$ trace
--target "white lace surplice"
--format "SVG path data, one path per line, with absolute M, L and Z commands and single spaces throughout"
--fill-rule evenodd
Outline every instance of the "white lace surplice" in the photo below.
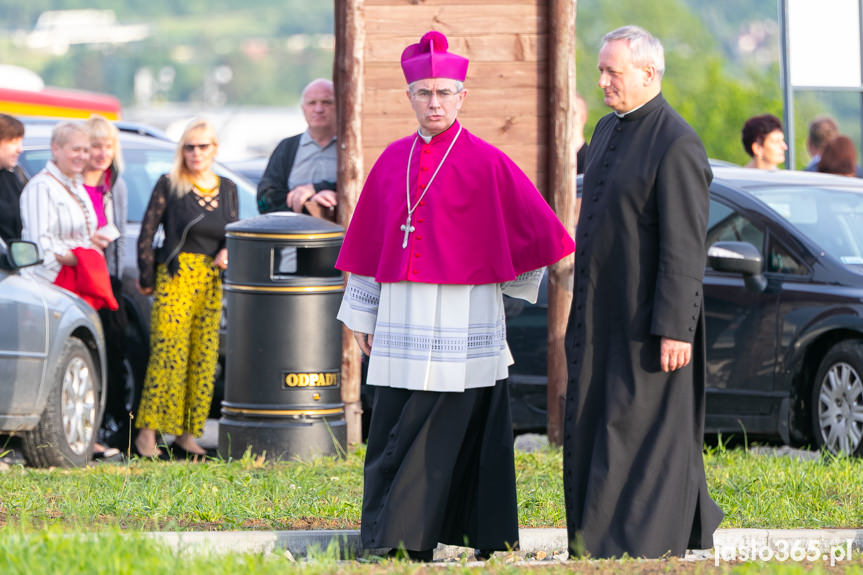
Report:
M 544 268 L 520 275 L 514 281 L 501 284 L 457 285 L 426 284 L 412 282 L 378 283 L 372 278 L 351 273 L 337 318 L 354 331 L 374 334 L 374 338 L 367 379 L 368 384 L 389 387 L 441 392 L 463 391 L 468 388 L 489 387 L 508 376 L 508 366 L 514 362 L 506 343 L 506 331 L 502 293 L 535 303 L 543 273 Z

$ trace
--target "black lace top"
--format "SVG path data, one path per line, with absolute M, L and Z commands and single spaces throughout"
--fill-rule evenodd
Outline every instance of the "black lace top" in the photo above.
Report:
M 155 264 L 167 263 L 169 272 L 173 275 L 178 269 L 178 255 L 187 250 L 187 242 L 192 226 L 203 221 L 209 209 L 200 205 L 194 192 L 188 192 L 181 197 L 173 191 L 168 176 L 163 174 L 155 186 L 142 221 L 138 242 L 138 261 L 140 285 L 145 288 L 155 286 Z M 238 201 L 236 185 L 230 179 L 220 178 L 218 206 L 209 215 L 217 218 L 226 225 L 238 219 Z M 161 247 L 154 249 L 153 242 L 160 224 L 164 230 L 164 241 Z M 215 248 L 213 255 L 225 245 L 224 233 Z

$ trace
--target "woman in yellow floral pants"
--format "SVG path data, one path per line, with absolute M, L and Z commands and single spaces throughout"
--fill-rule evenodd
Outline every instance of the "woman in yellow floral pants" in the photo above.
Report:
M 221 273 L 229 265 L 224 227 L 238 218 L 237 187 L 230 179 L 220 177 L 210 170 L 217 151 L 216 135 L 212 125 L 205 120 L 192 120 L 181 138 L 171 173 L 162 176 L 155 186 L 142 221 L 138 242 L 139 290 L 144 294 L 154 294 L 151 322 L 151 353 L 136 423 L 138 430 L 135 445 L 138 455 L 150 457 L 162 455 L 155 438 L 158 431 L 177 436 L 171 450 L 175 456 L 200 456 L 207 453 L 195 440 L 202 435 L 212 398 L 214 375 L 218 358 L 218 343 L 221 306 Z M 158 250 L 153 248 L 153 240 L 160 225 L 164 232 L 164 241 Z
M 218 270 L 209 256 L 189 253 L 179 253 L 179 272 L 171 278 L 164 264 L 158 265 L 151 323 L 151 360 L 148 366 L 145 386 L 137 421 L 138 427 L 152 428 L 177 436 L 187 433 L 197 437 L 202 435 L 205 421 L 209 412 L 213 393 L 213 382 L 217 361 L 222 288 Z

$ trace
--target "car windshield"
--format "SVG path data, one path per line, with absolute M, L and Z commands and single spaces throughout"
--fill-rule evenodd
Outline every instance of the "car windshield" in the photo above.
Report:
M 125 166 L 122 176 L 128 186 L 128 222 L 140 222 L 155 184 L 161 175 L 170 171 L 174 155 L 173 149 L 149 148 L 123 148 L 123 155 Z M 239 200 L 239 217 L 243 219 L 258 215 L 256 204 L 256 191 L 243 179 L 238 177 L 223 166 L 217 163 L 212 168 L 218 174 L 230 178 L 237 184 Z M 31 149 L 23 152 L 19 160 L 23 168 L 30 174 L 35 174 L 43 168 L 50 157 L 50 149 Z
M 847 265 L 863 266 L 863 189 L 859 190 L 805 186 L 785 187 L 751 188 L 747 190 L 792 224 L 825 251 Z

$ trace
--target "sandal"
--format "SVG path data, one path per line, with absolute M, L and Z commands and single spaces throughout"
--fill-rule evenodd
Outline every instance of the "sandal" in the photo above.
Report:
M 101 451 L 93 451 L 93 461 L 112 462 L 123 462 L 125 459 L 124 455 L 119 449 L 111 447 L 105 448 L 103 447 Z

